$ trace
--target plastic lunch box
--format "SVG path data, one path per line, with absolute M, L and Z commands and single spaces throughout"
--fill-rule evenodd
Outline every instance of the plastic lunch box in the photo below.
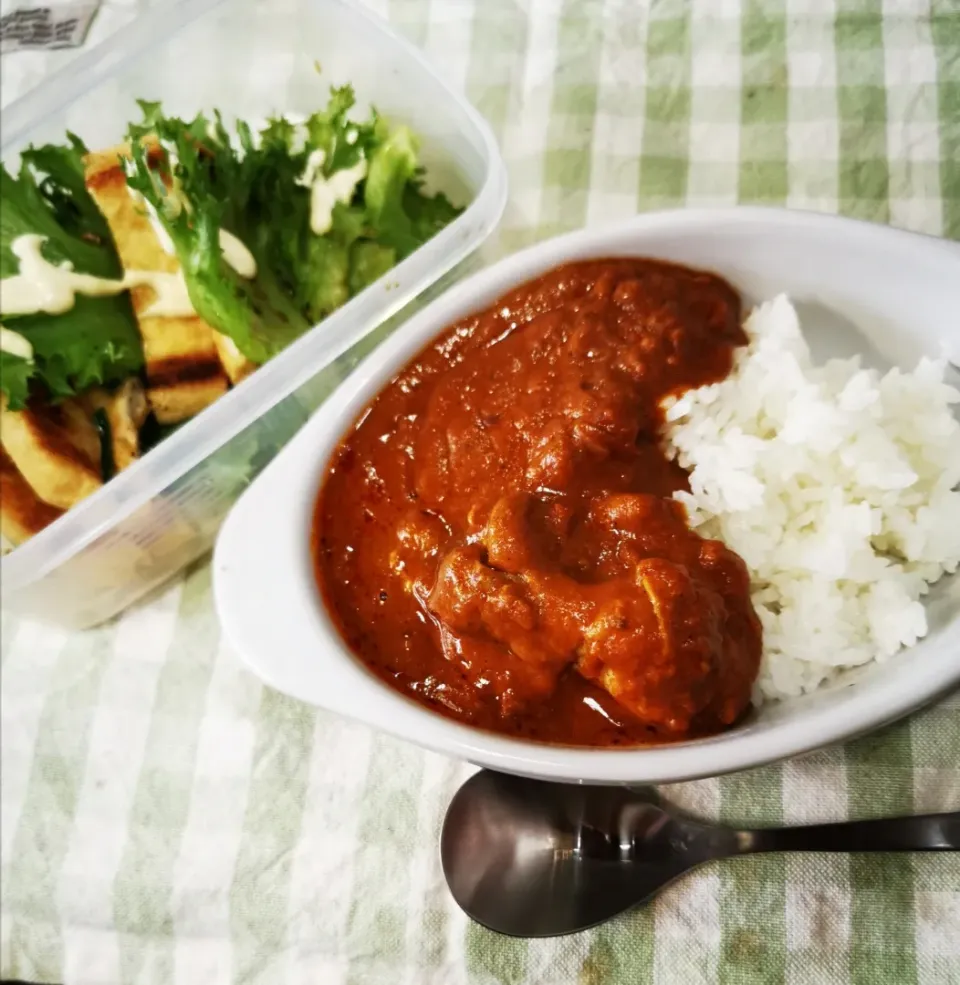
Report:
M 346 351 L 476 249 L 497 224 L 506 199 L 506 173 L 491 132 L 477 112 L 436 75 L 418 51 L 351 0 L 184 0 L 155 9 L 83 56 L 4 111 L 1 153 L 6 163 L 26 144 L 62 140 L 66 129 L 76 132 L 94 149 L 120 141 L 128 122 L 139 117 L 136 98 L 162 99 L 167 109 L 180 115 L 217 107 L 228 118 L 261 119 L 272 113 L 307 114 L 325 103 L 330 84 L 353 83 L 360 113 L 371 103 L 393 121 L 410 124 L 422 139 L 422 157 L 430 183 L 469 206 L 457 220 L 419 250 L 65 516 L 0 561 L 3 610 L 79 629 L 110 618 L 211 548 L 220 523 L 242 489 L 334 387 L 352 361 Z

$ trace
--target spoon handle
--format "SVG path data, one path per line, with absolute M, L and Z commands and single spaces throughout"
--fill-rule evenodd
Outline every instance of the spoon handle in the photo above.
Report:
M 861 852 L 960 850 L 960 811 L 956 812 L 906 817 L 751 830 L 740 832 L 740 851 L 744 853 L 756 853 L 776 851 Z

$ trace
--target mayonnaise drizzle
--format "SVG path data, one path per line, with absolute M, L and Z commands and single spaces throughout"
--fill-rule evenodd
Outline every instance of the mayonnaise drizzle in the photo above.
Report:
M 17 332 L 0 325 L 0 350 L 10 355 L 15 356 L 28 362 L 32 362 L 34 353 L 32 345 L 26 337 Z
M 324 177 L 321 172 L 325 159 L 324 151 L 320 148 L 310 152 L 304 173 L 297 183 L 310 188 L 311 196 L 310 225 L 313 232 L 318 235 L 323 235 L 331 229 L 334 206 L 339 202 L 345 204 L 349 203 L 359 182 L 367 175 L 367 162 L 362 158 L 352 167 L 337 171 L 328 177 Z
M 0 280 L 0 313 L 7 315 L 20 315 L 37 313 L 60 314 L 73 308 L 77 294 L 92 296 L 111 296 L 136 287 L 149 286 L 155 294 L 154 302 L 141 314 L 151 317 L 188 317 L 196 314 L 181 271 L 175 272 L 128 270 L 120 280 L 78 273 L 68 263 L 58 267 L 44 257 L 41 250 L 46 237 L 35 234 L 23 234 L 11 243 L 11 250 L 19 261 L 19 274 Z M 242 277 L 251 278 L 256 276 L 256 260 L 240 240 L 225 231 L 220 230 L 220 243 L 225 261 Z
M 142 313 L 147 316 L 184 317 L 195 314 L 182 273 L 130 270 L 120 280 L 104 278 L 75 272 L 69 263 L 58 267 L 43 256 L 41 250 L 46 237 L 35 234 L 25 234 L 16 238 L 11 245 L 11 250 L 19 261 L 19 274 L 0 280 L 0 313 L 7 315 L 37 313 L 60 314 L 72 309 L 77 294 L 92 296 L 111 296 L 139 286 L 149 286 L 156 295 L 154 303 Z
M 224 261 L 240 276 L 247 279 L 254 279 L 257 274 L 257 265 L 256 260 L 251 252 L 241 240 L 224 229 L 219 229 L 219 241 Z
M 322 148 L 318 148 L 311 151 L 308 157 L 303 175 L 297 179 L 297 185 L 310 188 L 321 175 L 321 170 L 326 158 L 325 152 Z

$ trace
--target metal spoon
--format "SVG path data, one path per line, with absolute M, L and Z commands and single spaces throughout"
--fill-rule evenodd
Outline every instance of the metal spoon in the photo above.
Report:
M 686 871 L 709 860 L 750 853 L 777 851 L 907 851 L 960 850 L 960 812 L 889 819 L 740 831 L 688 819 L 671 809 L 659 806 L 655 790 L 542 782 L 483 770 L 467 781 L 453 798 L 445 818 L 440 843 L 442 868 L 454 898 L 472 919 L 497 932 L 518 937 L 556 936 L 588 929 L 646 901 Z

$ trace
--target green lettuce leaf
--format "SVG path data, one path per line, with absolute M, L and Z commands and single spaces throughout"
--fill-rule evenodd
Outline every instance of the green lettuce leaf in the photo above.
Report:
M 401 127 L 388 135 L 386 139 L 373 149 L 364 188 L 364 202 L 377 232 L 377 240 L 395 250 L 400 259 L 413 251 L 421 244 L 414 232 L 412 220 L 404 208 L 404 190 L 418 172 L 418 142 L 409 128 Z
M 353 120 L 354 90 L 348 86 L 332 89 L 328 105 L 299 125 L 275 117 L 256 133 L 239 121 L 230 133 L 218 113 L 189 120 L 165 116 L 159 103 L 141 102 L 144 120 L 128 130 L 134 149 L 127 182 L 155 208 L 177 251 L 193 305 L 205 320 L 232 339 L 251 361 L 263 363 L 383 274 L 459 214 L 447 199 L 422 194 L 416 137 L 405 127 L 393 128 L 374 111 L 364 122 Z M 367 170 L 350 201 L 335 204 L 330 229 L 320 236 L 311 230 L 311 191 L 303 179 L 309 161 L 321 153 L 323 178 L 366 160 Z M 220 228 L 238 237 L 256 258 L 258 274 L 252 279 L 242 278 L 224 262 L 218 242 Z M 148 135 L 160 144 L 159 154 L 141 139 Z
M 386 246 L 371 240 L 360 240 L 352 245 L 349 266 L 349 290 L 351 295 L 356 294 L 377 280 L 396 264 L 396 252 L 392 247 Z
M 418 177 L 408 183 L 404 191 L 403 203 L 406 214 L 410 217 L 414 235 L 418 241 L 418 245 L 424 243 L 435 235 L 458 216 L 463 210 L 454 206 L 442 192 L 429 197 L 422 190 L 421 182 Z
M 121 278 L 122 268 L 106 222 L 84 185 L 82 156 L 86 151 L 79 139 L 70 134 L 70 145 L 30 148 L 21 155 L 21 169 L 16 177 L 0 166 L 0 277 L 7 278 L 19 272 L 19 262 L 11 250 L 14 239 L 30 232 L 47 237 L 42 249 L 44 256 L 55 264 L 70 263 L 76 271 L 106 278 Z M 42 386 L 52 398 L 69 396 L 95 384 L 116 382 L 143 369 L 143 355 L 139 332 L 129 297 L 127 293 L 113 297 L 77 297 L 74 307 L 62 314 L 3 315 L 3 323 L 29 340 L 34 350 L 34 361 L 25 363 L 7 353 L 0 353 L 0 387 L 13 410 L 23 406 L 31 382 Z
M 234 147 L 219 115 L 209 119 L 202 114 L 190 121 L 150 114 L 154 132 L 163 149 L 158 162 L 143 143 L 134 143 L 133 162 L 127 182 L 154 206 L 174 245 L 183 270 L 192 304 L 204 320 L 232 338 L 247 357 L 258 364 L 266 361 L 307 330 L 311 324 L 295 304 L 275 257 L 284 236 L 297 236 L 300 224 L 295 210 L 298 188 L 288 159 L 274 146 L 256 148 L 248 127 L 238 123 L 239 147 Z M 258 271 L 254 279 L 242 278 L 224 261 L 218 240 L 221 227 L 239 238 L 256 258 Z M 261 207 L 269 199 L 269 212 Z
M 7 398 L 8 406 L 14 409 L 20 409 L 25 406 L 29 395 L 30 379 L 35 375 L 35 362 L 0 350 L 0 390 Z

